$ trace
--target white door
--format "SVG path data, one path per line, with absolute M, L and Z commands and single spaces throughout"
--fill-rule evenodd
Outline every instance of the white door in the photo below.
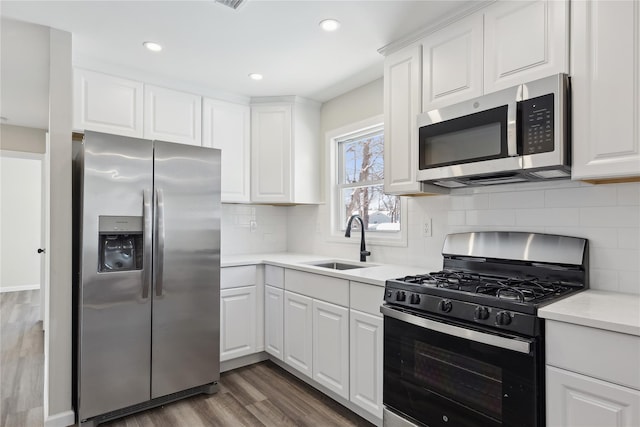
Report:
M 569 1 L 536 0 L 534 1 L 505 1 L 497 2 L 487 8 L 484 17 L 484 93 L 489 93 L 555 74 L 568 72 L 568 38 Z
M 312 324 L 313 320 L 312 299 L 308 297 L 286 291 L 285 290 L 284 303 L 285 308 L 284 313 L 284 362 L 307 376 L 312 377 L 312 352 L 313 342 L 312 337 L 313 329 Z
M 383 364 L 383 318 L 353 310 L 350 310 L 350 400 L 362 408 L 379 418 L 382 418 Z
M 280 360 L 283 360 L 284 328 L 284 290 L 267 285 L 265 288 L 265 351 Z
M 256 349 L 256 286 L 249 286 L 240 288 L 224 289 L 220 291 L 220 360 L 223 361 L 255 353 Z
M 636 427 L 640 425 L 640 391 L 635 390 L 557 368 L 547 366 L 546 373 L 547 383 L 546 387 L 547 427 Z
M 291 157 L 292 153 L 292 105 L 258 105 L 251 108 L 251 142 L 252 158 L 251 196 L 252 202 L 262 202 L 285 203 L 292 201 Z
M 42 154 L 6 151 L 0 151 L 0 175 L 1 194 L 0 229 L 1 240 L 0 257 L 0 292 L 18 291 L 40 289 L 42 256 L 38 253 L 38 249 L 43 247 L 42 235 L 42 211 L 43 207 L 42 194 Z
M 144 85 L 144 138 L 193 145 L 201 145 L 202 135 L 202 102 L 200 96 L 165 88 L 149 85 Z
M 640 83 L 640 1 L 579 1 L 572 2 L 571 11 L 571 47 L 573 160 L 572 179 L 608 179 L 640 175 Z
M 349 399 L 349 312 L 347 308 L 320 301 L 314 299 L 313 304 L 313 378 L 321 384 L 333 391 L 345 399 Z
M 415 45 L 393 53 L 385 58 L 384 69 L 384 185 L 385 193 L 394 194 L 409 194 L 421 192 L 421 185 L 416 180 L 418 164 L 417 124 L 416 117 L 421 111 L 421 80 L 421 45 Z
M 250 202 L 250 106 L 204 98 L 203 103 L 203 137 L 202 142 L 203 146 L 217 148 L 222 150 L 221 167 L 221 202 Z
M 453 24 L 428 36 L 422 41 L 423 79 L 423 100 L 422 111 L 426 112 L 440 107 L 480 96 L 482 92 L 483 60 L 483 19 L 481 14 L 477 14 Z

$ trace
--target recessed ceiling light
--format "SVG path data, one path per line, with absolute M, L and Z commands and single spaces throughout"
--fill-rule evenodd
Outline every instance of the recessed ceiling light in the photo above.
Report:
M 256 80 L 261 80 L 263 79 L 263 75 L 258 73 L 252 73 L 248 75 L 251 79 Z
M 154 52 L 158 52 L 162 50 L 163 49 L 161 45 L 155 42 L 147 41 L 143 43 L 143 46 L 149 50 Z
M 334 19 L 325 19 L 320 22 L 319 25 L 323 30 L 329 32 L 337 30 L 340 26 L 340 22 Z

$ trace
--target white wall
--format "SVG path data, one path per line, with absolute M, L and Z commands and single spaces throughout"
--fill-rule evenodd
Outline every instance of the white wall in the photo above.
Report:
M 41 247 L 42 205 L 42 155 L 30 155 L 26 153 L 7 152 L 3 150 L 0 157 L 0 234 L 2 238 L 0 244 L 0 292 L 33 289 L 38 289 L 40 285 L 40 269 L 41 255 L 37 253 L 37 248 Z
M 370 246 L 372 254 L 369 261 L 421 266 L 427 271 L 442 267 L 441 248 L 445 235 L 454 232 L 484 230 L 508 230 L 541 232 L 589 238 L 590 244 L 591 287 L 595 288 L 640 294 L 640 183 L 613 184 L 596 186 L 580 182 L 559 181 L 548 183 L 532 183 L 459 190 L 453 195 L 418 197 L 408 198 L 408 247 Z M 329 205 L 299 206 L 288 208 L 287 251 L 313 253 L 357 260 L 359 255 L 358 238 L 346 239 L 344 243 L 329 242 L 327 238 L 329 231 Z M 383 112 L 382 87 L 377 81 L 325 103 L 322 110 L 322 129 L 326 132 L 336 128 Z M 425 217 L 433 218 L 433 236 L 429 237 L 422 236 L 422 223 Z

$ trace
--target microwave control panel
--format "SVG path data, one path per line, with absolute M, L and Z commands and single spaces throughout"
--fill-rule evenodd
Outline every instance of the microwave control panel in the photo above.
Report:
M 518 146 L 519 154 L 524 155 L 534 154 L 554 151 L 554 94 L 546 95 L 519 102 L 518 107 L 520 130 L 519 129 L 520 140 Z

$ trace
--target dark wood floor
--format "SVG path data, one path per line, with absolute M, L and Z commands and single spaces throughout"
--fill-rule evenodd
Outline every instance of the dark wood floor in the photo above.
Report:
M 42 323 L 39 319 L 40 315 L 40 290 L 0 293 L 0 426 L 7 427 L 39 427 L 43 425 L 43 389 L 44 353 Z
M 271 362 L 267 361 L 221 374 L 220 392 L 210 396 L 197 396 L 106 423 L 101 426 L 118 427 L 175 427 L 222 426 L 226 427 L 245 426 L 373 426 L 371 424 L 290 374 Z M 39 317 L 39 291 L 0 293 L 0 427 L 41 427 L 43 423 L 43 368 L 44 362 L 42 326 Z
M 219 393 L 209 396 L 197 396 L 111 422 L 103 425 L 109 427 L 216 426 L 230 427 L 235 426 L 373 426 L 368 422 L 293 376 L 271 362 L 267 361 L 221 374 Z

